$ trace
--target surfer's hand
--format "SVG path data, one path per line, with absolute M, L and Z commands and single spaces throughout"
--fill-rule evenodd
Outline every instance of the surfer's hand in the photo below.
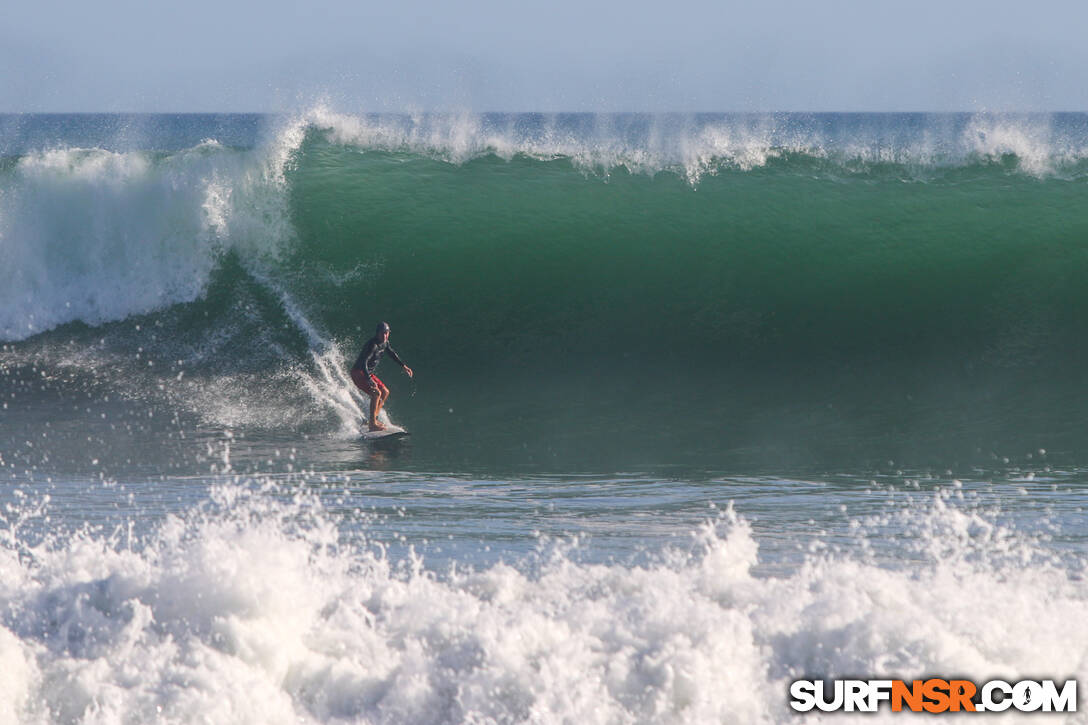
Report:
M 413 377 L 413 372 L 411 368 L 405 365 L 404 369 L 405 373 L 411 378 Z

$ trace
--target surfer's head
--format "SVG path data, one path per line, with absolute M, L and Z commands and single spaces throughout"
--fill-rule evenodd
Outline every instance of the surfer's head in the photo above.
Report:
M 390 331 L 390 327 L 388 323 L 383 321 L 383 322 L 378 323 L 376 330 L 376 337 L 385 339 Z

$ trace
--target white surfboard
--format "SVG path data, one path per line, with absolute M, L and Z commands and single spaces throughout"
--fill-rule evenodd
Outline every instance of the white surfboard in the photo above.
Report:
M 361 434 L 364 440 L 377 440 L 405 436 L 410 434 L 405 429 L 399 426 L 391 424 L 387 424 L 385 429 L 376 431 L 367 431 Z

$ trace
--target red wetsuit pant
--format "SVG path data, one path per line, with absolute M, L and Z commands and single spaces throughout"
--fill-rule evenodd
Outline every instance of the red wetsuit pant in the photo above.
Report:
M 352 381 L 361 390 L 369 395 L 373 396 L 378 394 L 381 387 L 384 385 L 376 375 L 370 374 L 368 375 L 364 369 L 352 369 L 350 373 Z

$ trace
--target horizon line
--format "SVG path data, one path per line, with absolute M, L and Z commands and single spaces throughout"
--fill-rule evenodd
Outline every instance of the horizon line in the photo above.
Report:
M 1088 110 L 994 110 L 990 109 L 960 110 L 718 110 L 633 110 L 611 111 L 573 110 L 522 110 L 518 111 L 449 109 L 407 110 L 339 110 L 335 113 L 367 115 L 456 115 L 460 114 L 477 115 L 685 115 L 689 116 L 708 115 L 771 115 L 775 114 L 806 115 L 963 115 L 979 114 L 987 115 L 1039 115 L 1088 114 Z M 267 110 L 263 111 L 215 110 L 139 110 L 0 110 L 0 116 L 52 115 L 56 116 L 73 115 L 133 116 L 174 115 L 212 115 L 265 116 L 306 114 L 310 109 L 297 110 Z

